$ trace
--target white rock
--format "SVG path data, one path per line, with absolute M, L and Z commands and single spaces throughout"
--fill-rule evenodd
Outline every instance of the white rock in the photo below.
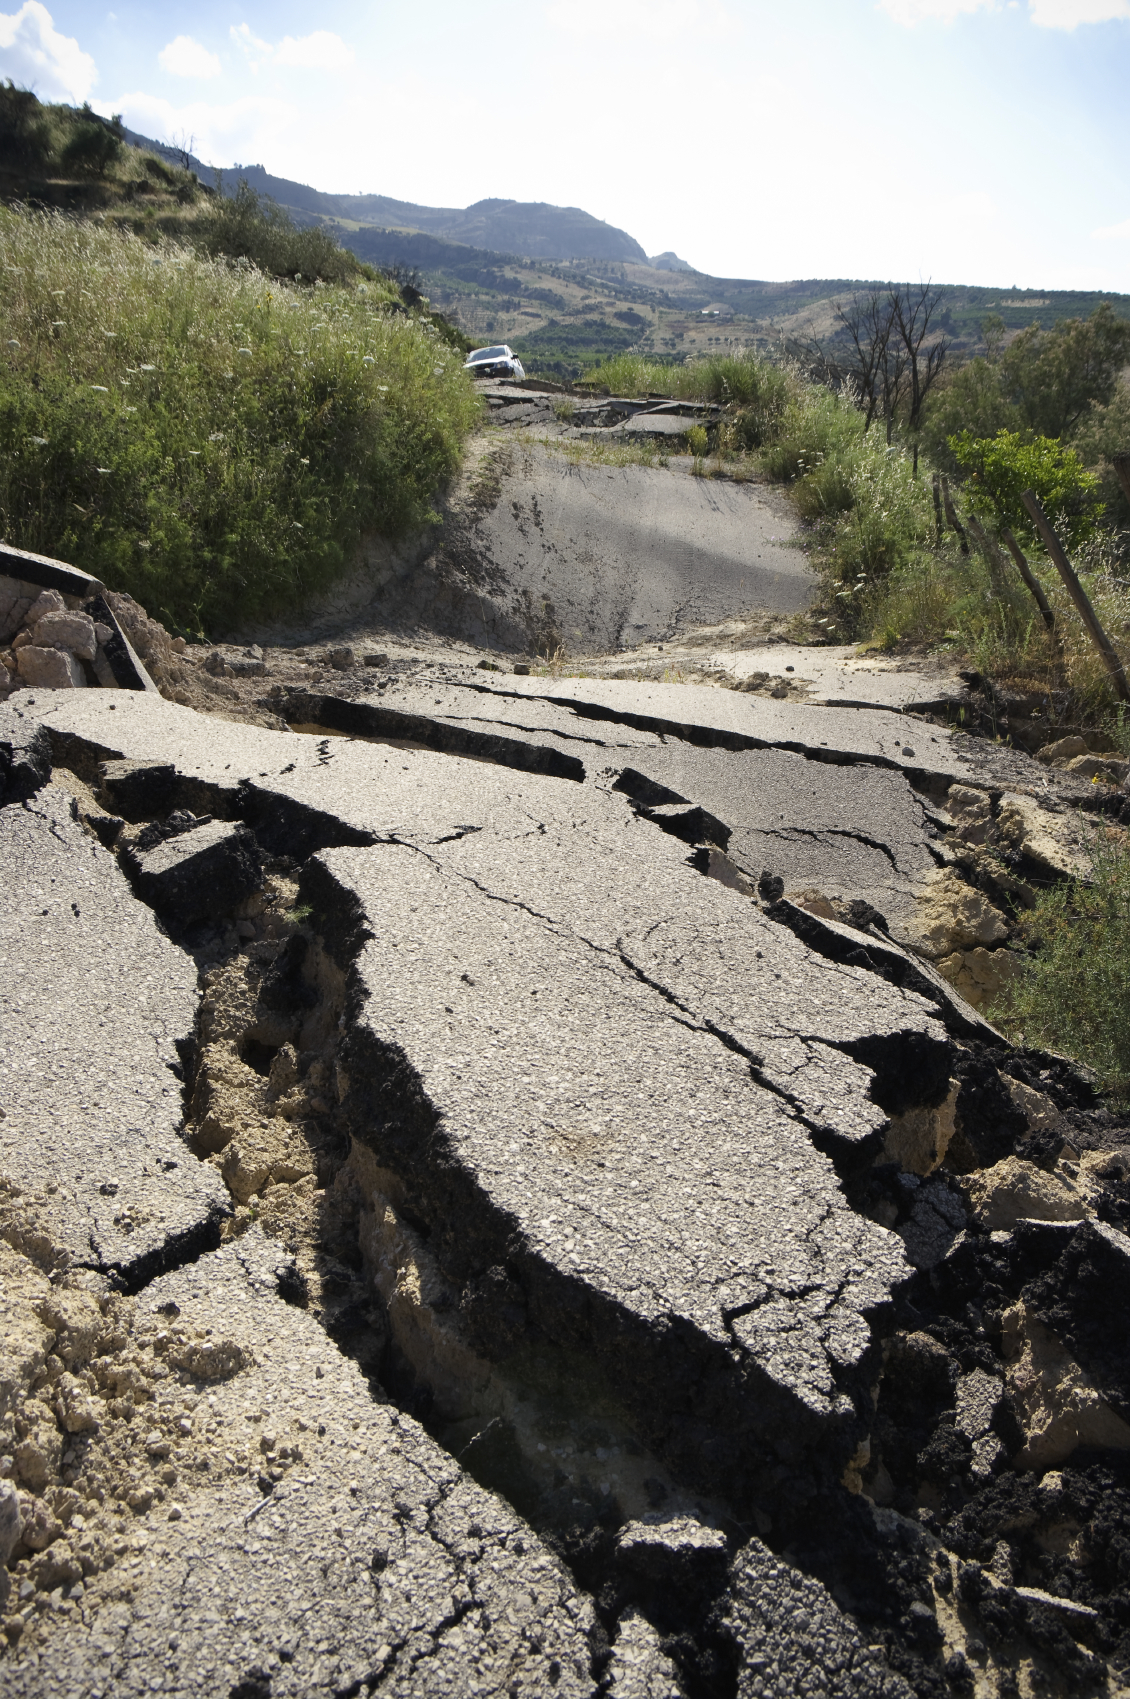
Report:
M 48 613 L 66 611 L 65 599 L 59 592 L 52 589 L 46 589 L 41 591 L 31 604 L 25 617 L 25 623 L 29 626 L 33 626 Z
M 79 662 L 67 649 L 45 648 L 32 644 L 22 647 L 16 655 L 21 679 L 28 685 L 56 689 L 86 686 L 86 679 Z
M 40 647 L 66 650 L 83 660 L 93 662 L 97 645 L 94 622 L 87 614 L 80 612 L 52 611 L 38 620 L 34 627 L 33 636 L 35 644 Z

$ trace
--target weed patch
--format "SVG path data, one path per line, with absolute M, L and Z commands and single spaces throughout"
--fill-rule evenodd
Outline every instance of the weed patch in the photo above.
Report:
M 1091 851 L 1091 879 L 1077 880 L 1037 894 L 1034 908 L 1023 917 L 1023 934 L 1028 950 L 1019 976 L 1010 982 L 987 1014 L 1014 1041 L 1069 1054 L 1096 1070 L 1110 1092 L 1123 1103 L 1130 1101 L 1130 1024 L 1125 1016 L 1130 1003 L 1130 848 L 1125 831 L 1115 828 L 1095 830 Z
M 167 625 L 189 634 L 205 633 L 296 603 L 329 582 L 348 562 L 364 532 L 397 534 L 428 520 L 435 489 L 453 473 L 481 409 L 457 356 L 427 319 L 406 311 L 397 288 L 384 278 L 347 288 L 282 285 L 244 261 L 208 258 L 170 242 L 153 246 L 123 231 L 50 214 L 0 208 L 0 307 L 7 333 L 0 349 L 0 531 L 16 546 L 61 556 L 134 596 Z

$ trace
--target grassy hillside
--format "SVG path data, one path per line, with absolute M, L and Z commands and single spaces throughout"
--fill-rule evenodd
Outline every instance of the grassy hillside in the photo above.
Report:
M 387 280 L 325 287 L 277 281 L 245 261 L 205 256 L 180 242 L 151 242 L 107 223 L 79 222 L 61 215 L 0 208 L 0 310 L 7 334 L 0 350 L 0 533 L 13 544 L 66 558 L 134 595 L 172 628 L 196 634 L 300 599 L 325 583 L 349 560 L 363 531 L 394 533 L 424 520 L 435 488 L 458 464 L 462 441 L 478 417 L 478 403 L 461 369 L 461 357 L 426 319 L 404 311 L 399 292 Z

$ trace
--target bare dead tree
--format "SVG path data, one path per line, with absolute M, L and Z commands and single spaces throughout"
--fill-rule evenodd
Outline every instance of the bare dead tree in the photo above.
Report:
M 928 283 L 915 286 L 905 285 L 891 290 L 888 297 L 895 330 L 906 354 L 909 382 L 909 398 L 906 425 L 913 439 L 914 476 L 917 476 L 918 450 L 917 434 L 925 401 L 941 370 L 948 346 L 944 336 L 936 335 L 929 342 L 931 327 L 945 298 L 945 291 Z
M 901 416 L 913 440 L 914 472 L 917 476 L 918 449 L 917 435 L 926 399 L 940 372 L 949 343 L 938 331 L 937 318 L 946 292 L 927 283 L 891 285 L 857 292 L 849 301 L 832 303 L 839 328 L 831 344 L 823 346 L 814 335 L 807 343 L 794 344 L 789 350 L 807 362 L 814 376 L 836 388 L 852 390 L 864 415 L 864 431 L 868 431 L 877 418 L 883 419 L 888 446 Z
M 178 157 L 183 169 L 187 171 L 191 170 L 195 144 L 195 136 L 182 130 L 173 135 L 165 144 L 166 148 Z
M 851 344 L 853 356 L 845 361 L 836 356 L 824 356 L 831 375 L 838 377 L 840 383 L 851 382 L 857 390 L 860 405 L 865 415 L 865 432 L 869 430 L 879 410 L 889 410 L 891 381 L 889 354 L 893 324 L 888 303 L 882 291 L 856 294 L 846 305 L 834 302 L 835 313 Z

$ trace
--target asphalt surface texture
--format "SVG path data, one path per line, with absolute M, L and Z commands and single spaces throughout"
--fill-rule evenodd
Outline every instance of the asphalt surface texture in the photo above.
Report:
M 133 896 L 113 857 L 75 823 L 68 793 L 49 783 L 21 804 L 0 809 L 0 862 L 3 866 L 0 964 L 3 1052 L 0 1169 L 25 1190 L 49 1186 L 57 1242 L 72 1264 L 93 1267 L 132 1289 L 173 1261 L 219 1242 L 220 1224 L 231 1208 L 220 1177 L 191 1158 L 181 1138 L 183 1062 L 178 1046 L 193 1037 L 197 999 L 195 964 L 162 933 L 152 912 Z
M 16 786 L 1 812 L 12 989 L 0 1140 L 0 1248 L 7 1288 L 0 1533 L 14 1529 L 4 1682 L 18 1695 L 145 1693 L 591 1693 L 717 1699 L 748 1695 L 1067 1694 L 1130 1670 L 1130 1596 L 1116 1561 L 1130 1516 L 1130 1475 L 1110 1450 L 1067 1449 L 1041 1478 L 1021 1460 L 1023 1396 L 1007 1331 L 1051 1329 L 1110 1426 L 1126 1417 L 1124 1129 L 1063 1059 L 1010 1050 L 896 947 L 785 903 L 783 868 L 900 906 L 946 853 L 952 825 L 938 810 L 950 783 L 1039 797 L 1046 771 L 1013 751 L 1000 758 L 910 715 L 662 683 L 379 672 L 368 689 L 263 693 L 270 726 L 227 722 L 140 692 L 56 692 L 9 708 L 0 736 Z M 189 810 L 217 848 L 289 880 L 313 940 L 308 971 L 337 998 L 324 1110 L 341 1162 L 317 1215 L 346 1288 L 371 1280 L 387 1297 L 383 1355 L 363 1361 L 308 1302 L 295 1248 L 250 1223 L 276 1187 L 234 1212 L 217 1163 L 192 1153 L 181 1092 L 201 984 L 171 908 L 166 931 L 127 883 L 138 829 L 176 847 Z M 1080 1152 L 1102 1163 L 1078 1212 L 989 1232 L 974 1200 L 995 1164 L 1020 1164 L 1035 1185 L 1083 1196 Z M 888 1153 L 948 1113 L 957 1165 L 904 1170 Z M 120 1504 L 101 1503 L 82 1462 L 122 1433 Z M 462 1386 L 467 1419 L 457 1444 L 428 1372 Z M 546 1391 L 565 1388 L 578 1441 L 567 1458 Z M 306 1065 L 283 1049 L 247 1057 L 258 1078 Z M 119 1519 L 114 1561 L 85 1559 L 106 1516 Z M 82 1354 L 73 1318 L 101 1305 L 101 1343 Z M 181 846 L 177 877 L 210 863 Z M 1061 1555 L 1063 1522 L 1084 1556 Z
M 755 609 L 788 617 L 808 607 L 816 584 L 797 525 L 780 492 L 759 484 L 692 478 L 679 461 L 667 466 L 590 464 L 567 456 L 563 442 L 496 432 L 481 440 L 437 527 L 396 550 L 373 548 L 368 564 L 348 583 L 307 611 L 302 631 L 377 629 L 434 636 L 507 652 L 601 654 L 676 638 L 680 633 Z M 255 627 L 258 642 L 300 642 L 299 627 L 285 620 Z

